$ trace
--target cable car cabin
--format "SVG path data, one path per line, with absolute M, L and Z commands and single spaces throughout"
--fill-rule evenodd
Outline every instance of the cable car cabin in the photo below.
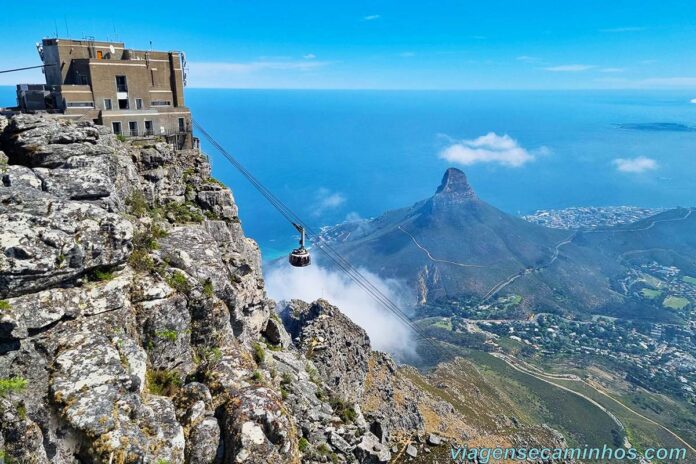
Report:
M 289 256 L 289 262 L 292 266 L 297 267 L 305 267 L 311 265 L 311 258 L 309 253 L 304 247 L 293 250 Z
M 297 267 L 305 267 L 311 265 L 311 260 L 309 252 L 305 247 L 305 232 L 303 227 L 297 224 L 293 223 L 293 225 L 301 234 L 299 242 L 300 247 L 292 251 L 289 256 L 289 262 L 292 266 Z

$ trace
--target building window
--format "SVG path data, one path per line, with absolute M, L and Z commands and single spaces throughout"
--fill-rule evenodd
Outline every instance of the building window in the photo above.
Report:
M 130 136 L 138 136 L 138 125 L 137 121 L 129 121 L 128 126 L 129 124 L 129 130 Z
M 129 109 L 129 102 L 127 98 L 125 99 L 119 99 L 118 102 L 119 109 L 124 110 Z
M 151 101 L 150 105 L 154 107 L 157 106 L 171 106 L 171 102 L 170 101 L 162 100 L 154 100 L 152 101 Z
M 128 91 L 127 82 L 126 76 L 116 76 L 116 84 L 117 92 L 126 92 Z
M 104 99 L 104 110 L 112 110 L 112 100 L 110 99 Z
M 88 85 L 89 83 L 89 81 L 88 76 L 82 75 L 80 77 L 80 81 L 81 85 Z
M 185 132 L 185 119 L 183 118 L 178 118 L 178 124 L 179 132 Z
M 120 122 L 114 121 L 116 122 L 112 122 L 112 125 L 113 133 L 117 135 L 121 135 L 122 133 L 122 127 L 121 122 Z
M 67 107 L 84 108 L 93 108 L 94 106 L 93 102 L 67 102 Z
M 153 126 L 153 122 L 149 120 L 145 120 L 147 121 L 144 121 L 145 133 L 145 135 L 150 136 L 154 134 Z
M 136 101 L 136 109 L 139 110 L 143 109 L 143 100 L 141 98 L 137 98 Z

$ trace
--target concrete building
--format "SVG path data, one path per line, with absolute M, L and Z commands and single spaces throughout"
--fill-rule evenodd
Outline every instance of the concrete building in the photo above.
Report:
M 192 135 L 191 113 L 184 103 L 185 69 L 185 58 L 181 52 L 144 51 L 128 49 L 122 42 L 102 42 L 91 40 L 56 39 L 45 39 L 37 47 L 44 65 L 46 84 L 21 84 L 17 86 L 17 99 L 20 110 L 29 112 L 46 111 L 77 119 L 88 119 L 112 129 L 114 133 L 130 137 L 141 137 L 160 136 L 182 148 L 190 148 L 196 143 Z

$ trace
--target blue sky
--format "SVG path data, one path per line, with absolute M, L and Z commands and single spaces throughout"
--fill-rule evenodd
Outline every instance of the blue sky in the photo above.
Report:
M 0 69 L 38 64 L 34 43 L 40 38 L 59 35 L 77 38 L 118 39 L 135 48 L 148 48 L 151 40 L 155 49 L 182 49 L 188 54 L 191 87 L 277 88 L 478 89 L 696 88 L 696 11 L 689 1 L 664 0 L 658 1 L 563 1 L 515 0 L 413 2 L 405 1 L 257 1 L 197 2 L 174 0 L 166 2 L 104 3 L 86 9 L 81 2 L 56 4 L 47 1 L 5 2 L 0 19 L 5 38 L 0 44 Z M 42 82 L 40 72 L 28 72 L 0 75 L 0 85 L 31 81 Z

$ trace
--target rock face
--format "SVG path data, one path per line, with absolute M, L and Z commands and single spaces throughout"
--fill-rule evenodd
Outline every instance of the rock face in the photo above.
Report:
M 297 346 L 316 367 L 328 386 L 342 397 L 357 403 L 364 393 L 364 385 L 368 367 L 368 361 L 371 351 L 369 338 L 364 330 L 351 321 L 334 306 L 322 299 L 310 304 L 294 299 L 280 314 Z
M 391 446 L 405 437 L 443 431 L 428 428 L 428 414 L 445 417 L 447 436 L 461 436 L 465 428 L 453 418 L 453 406 L 424 394 L 389 357 L 372 351 L 366 333 L 326 301 L 288 303 L 279 317 L 265 293 L 258 245 L 244 236 L 231 192 L 210 177 L 210 165 L 198 150 L 178 151 L 160 142 L 138 145 L 120 142 L 104 128 L 81 122 L 27 115 L 0 118 L 0 455 L 10 462 L 71 464 L 76 463 L 259 463 L 388 462 L 392 457 Z

